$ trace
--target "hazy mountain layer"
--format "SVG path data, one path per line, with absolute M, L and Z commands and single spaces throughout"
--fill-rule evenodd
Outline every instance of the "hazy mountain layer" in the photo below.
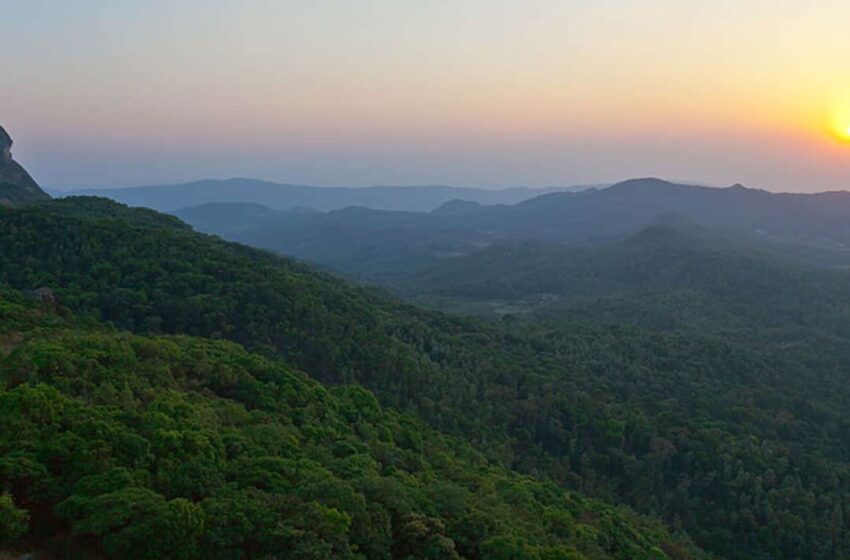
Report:
M 683 222 L 736 235 L 742 241 L 809 262 L 831 265 L 850 265 L 850 193 L 796 194 L 774 194 L 738 186 L 725 189 L 674 184 L 654 179 L 628 181 L 606 189 L 544 195 L 512 206 L 485 206 L 452 202 L 431 213 L 405 213 L 358 208 L 322 213 L 265 212 L 261 215 L 246 216 L 225 207 L 183 209 L 176 214 L 202 230 L 325 265 L 350 275 L 380 282 L 418 268 L 433 266 L 447 257 L 473 253 L 492 243 L 523 241 L 584 245 L 622 238 L 660 222 Z
M 82 195 L 102 196 L 133 206 L 141 206 L 164 211 L 171 211 L 185 207 L 214 203 L 249 203 L 260 204 L 276 209 L 309 208 L 324 211 L 336 210 L 351 206 L 359 206 L 381 210 L 430 211 L 453 199 L 460 199 L 479 202 L 483 204 L 513 204 L 542 194 L 580 188 L 576 187 L 556 187 L 536 189 L 526 188 L 513 188 L 498 190 L 443 186 L 381 186 L 358 188 L 334 187 L 318 187 L 283 184 L 257 180 L 240 178 L 225 180 L 205 180 L 175 185 L 149 186 L 127 188 L 76 190 L 66 194 L 67 196 Z

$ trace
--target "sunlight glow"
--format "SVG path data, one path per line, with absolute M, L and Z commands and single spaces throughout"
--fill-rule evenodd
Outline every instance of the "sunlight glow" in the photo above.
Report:
M 850 108 L 836 112 L 833 122 L 833 130 L 837 138 L 845 142 L 850 143 Z
M 17 158 L 46 186 L 108 186 L 181 182 L 203 177 L 259 176 L 287 183 L 334 185 L 397 183 L 466 184 L 491 187 L 607 182 L 631 176 L 688 177 L 714 184 L 746 183 L 781 190 L 850 187 L 850 74 L 846 70 L 850 41 L 848 0 L 691 0 L 564 0 L 419 2 L 376 0 L 361 2 L 182 0 L 52 2 L 48 11 L 32 0 L 1 0 L 0 34 L 8 44 L 24 45 L 12 64 L 0 63 L 4 82 L 2 123 L 16 139 Z M 676 48 L 659 48 L 659 37 Z

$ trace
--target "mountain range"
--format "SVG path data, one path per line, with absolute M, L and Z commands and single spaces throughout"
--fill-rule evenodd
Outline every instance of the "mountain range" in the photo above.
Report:
M 342 187 L 318 187 L 275 183 L 253 179 L 236 178 L 224 180 L 204 180 L 181 184 L 110 189 L 80 189 L 56 194 L 62 196 L 90 195 L 106 197 L 133 206 L 141 206 L 163 211 L 172 211 L 184 207 L 215 203 L 248 203 L 261 204 L 273 209 L 309 208 L 322 211 L 331 211 L 353 206 L 361 206 L 380 210 L 429 211 L 452 199 L 462 199 L 487 204 L 513 204 L 543 194 L 572 190 L 580 190 L 587 187 L 510 188 L 501 190 L 444 186 L 381 186 L 354 188 Z
M 744 243 L 811 263 L 843 267 L 850 263 L 850 193 L 778 194 L 743 187 L 717 188 L 672 183 L 657 179 L 636 179 L 602 189 L 547 194 L 512 205 L 482 205 L 473 201 L 450 201 L 430 212 L 402 212 L 353 207 L 330 212 L 308 211 L 278 211 L 246 204 L 214 204 L 177 210 L 175 214 L 199 230 L 318 263 L 348 275 L 377 282 L 458 257 L 468 255 L 493 244 L 517 241 L 533 241 L 551 244 L 592 245 L 629 236 L 657 223 L 683 223 L 734 236 L 736 243 Z
M 430 211 L 275 209 L 249 202 L 213 203 L 182 209 L 174 216 L 85 195 L 53 200 L 38 196 L 0 208 L 0 556 L 151 560 L 162 558 L 345 560 L 823 560 L 850 557 L 850 421 L 850 272 L 844 267 L 846 194 L 778 195 L 743 188 L 715 189 L 644 179 L 580 193 L 553 193 L 511 205 L 449 200 Z M 360 285 L 276 252 L 294 254 L 382 287 Z M 272 251 L 225 240 L 196 230 L 207 229 Z M 496 313 L 466 313 L 485 307 Z

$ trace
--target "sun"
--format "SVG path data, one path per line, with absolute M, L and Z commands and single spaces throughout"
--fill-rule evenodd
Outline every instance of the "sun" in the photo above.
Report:
M 832 120 L 832 126 L 834 135 L 843 142 L 850 143 L 850 108 L 845 108 L 842 110 L 836 111 Z
M 836 138 L 846 143 L 850 143 L 850 125 L 846 121 L 842 122 L 836 122 L 833 127 L 833 133 Z

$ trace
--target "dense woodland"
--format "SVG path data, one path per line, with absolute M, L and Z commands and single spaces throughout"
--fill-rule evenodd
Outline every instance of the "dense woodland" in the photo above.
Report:
M 88 321 L 79 321 L 49 305 L 37 306 L 9 292 L 0 294 L 0 411 L 0 470 L 5 492 L 0 499 L 0 544 L 75 558 L 281 558 L 304 559 L 347 558 L 525 558 L 542 559 L 703 557 L 685 541 L 678 542 L 656 523 L 544 482 L 518 475 L 495 465 L 457 439 L 439 435 L 412 417 L 383 409 L 372 394 L 357 386 L 325 387 L 283 363 L 253 355 L 233 343 L 188 337 L 147 337 L 131 335 Z
M 539 312 L 548 317 L 577 316 L 598 322 L 632 322 L 644 316 L 644 323 L 663 328 L 662 321 L 649 322 L 666 315 L 671 330 L 698 321 L 702 332 L 740 327 L 799 328 L 848 333 L 846 317 L 850 314 L 850 272 L 846 268 L 810 266 L 782 252 L 778 246 L 742 242 L 739 237 L 674 221 L 653 225 L 623 239 L 584 248 L 536 242 L 503 242 L 399 277 L 391 286 L 401 293 L 427 300 L 474 304 L 485 310 L 489 301 L 517 307 L 520 312 Z M 636 308 L 631 313 L 625 308 L 630 305 Z
M 753 315 L 741 314 L 738 327 L 727 330 L 720 319 L 712 329 L 656 327 L 635 321 L 631 325 L 585 320 L 590 311 L 536 322 L 507 317 L 495 323 L 454 317 L 401 304 L 381 293 L 351 286 L 302 264 L 195 233 L 175 219 L 97 199 L 78 198 L 0 211 L 0 282 L 19 291 L 48 286 L 83 321 L 104 321 L 116 327 L 148 335 L 165 333 L 233 340 L 260 354 L 255 363 L 275 364 L 280 358 L 330 386 L 358 384 L 374 391 L 388 418 L 418 418 L 430 427 L 417 427 L 430 437 L 463 439 L 482 454 L 473 465 L 494 464 L 530 475 L 545 487 L 569 489 L 662 518 L 673 532 L 684 532 L 703 548 L 725 558 L 842 558 L 850 555 L 850 494 L 846 367 L 850 349 L 841 330 L 820 325 L 818 316 L 799 323 L 794 300 L 784 307 L 771 298 Z M 680 308 L 681 293 L 663 291 L 599 297 L 591 305 L 606 307 L 615 318 L 625 309 L 656 308 L 663 317 Z M 528 544 L 527 557 L 547 541 L 510 529 Z M 711 306 L 710 291 L 693 288 L 695 305 Z M 797 291 L 796 273 L 769 280 Z M 498 557 L 464 549 L 451 534 L 458 553 L 471 558 Z M 718 305 L 719 318 L 735 311 L 734 301 Z M 197 505 L 200 497 L 164 492 L 167 499 L 182 498 Z M 695 312 L 684 315 L 683 323 L 712 316 Z M 651 540 L 671 558 L 680 553 L 661 547 L 662 538 Z M 237 353 L 238 347 L 192 339 Z M 740 256 L 733 256 L 729 270 L 741 271 Z M 77 399 L 80 387 L 64 387 Z M 426 507 L 416 513 L 440 517 Z M 561 543 L 581 549 L 567 537 Z

